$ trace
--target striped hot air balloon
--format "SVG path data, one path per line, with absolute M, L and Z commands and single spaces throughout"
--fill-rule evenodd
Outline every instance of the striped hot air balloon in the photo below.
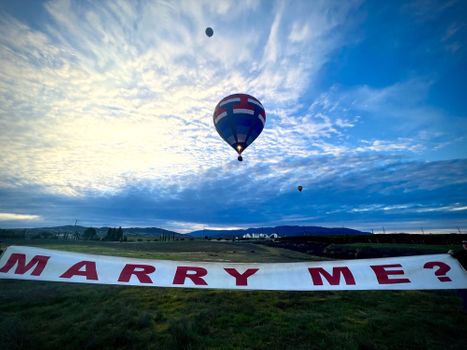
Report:
M 214 124 L 218 133 L 231 147 L 235 149 L 238 154 L 238 160 L 242 161 L 242 152 L 259 136 L 263 129 L 266 121 L 266 116 L 264 108 L 259 100 L 254 97 L 247 94 L 238 93 L 223 98 L 216 106 L 213 116 Z

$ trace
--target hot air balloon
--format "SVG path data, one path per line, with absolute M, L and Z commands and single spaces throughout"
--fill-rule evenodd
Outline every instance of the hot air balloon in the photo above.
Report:
M 303 186 L 299 185 L 297 188 L 299 192 L 302 192 L 303 188 Z
M 231 147 L 235 149 L 238 154 L 238 161 L 244 160 L 241 155 L 244 150 L 259 136 L 263 129 L 266 121 L 266 116 L 264 108 L 259 100 L 252 96 L 245 94 L 237 93 L 223 98 L 217 105 L 214 112 L 213 117 L 214 124 L 218 133 Z
M 211 27 L 207 27 L 205 31 L 205 34 L 209 37 L 211 37 L 212 36 L 214 32 L 212 28 Z

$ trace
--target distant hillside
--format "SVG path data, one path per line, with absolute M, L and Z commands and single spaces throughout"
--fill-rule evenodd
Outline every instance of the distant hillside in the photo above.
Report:
M 78 233 L 83 234 L 87 227 L 76 225 L 78 226 L 70 225 L 63 225 L 65 226 L 44 227 L 23 229 L 25 228 L 11 229 L 0 229 L 0 236 L 5 238 L 10 237 L 12 238 L 17 237 L 28 237 L 40 235 L 45 236 L 67 233 L 73 233 L 77 231 Z M 158 237 L 161 235 L 174 235 L 175 238 L 185 236 L 179 233 L 155 227 L 146 227 L 142 228 L 136 227 L 122 229 L 125 236 L 139 236 Z M 107 233 L 109 227 L 100 227 L 96 228 L 98 236 L 103 238 Z
M 133 227 L 131 228 L 123 228 L 124 234 L 128 235 L 129 236 L 136 236 L 134 235 L 143 236 L 160 236 L 161 234 L 170 235 L 174 234 L 176 238 L 177 237 L 181 236 L 182 237 L 186 236 L 176 232 L 155 227 L 147 227 L 145 228 Z
M 193 237 L 204 237 L 206 236 L 212 238 L 229 237 L 236 236 L 240 237 L 248 233 L 262 233 L 269 234 L 276 233 L 283 237 L 317 236 L 332 235 L 360 235 L 371 234 L 368 232 L 364 232 L 348 228 L 329 228 L 317 226 L 277 226 L 275 227 L 253 228 L 234 230 L 202 230 L 194 231 L 188 234 Z
M 137 227 L 123 228 L 124 235 L 131 236 L 159 237 L 163 235 L 175 238 L 185 237 L 189 236 L 194 237 L 206 237 L 215 238 L 226 237 L 230 238 L 234 236 L 240 237 L 248 233 L 262 233 L 269 234 L 276 233 L 282 237 L 324 236 L 343 235 L 364 235 L 369 233 L 347 228 L 329 228 L 317 226 L 279 226 L 275 227 L 252 228 L 237 230 L 200 230 L 191 232 L 187 235 L 164 229 L 155 227 Z M 38 236 L 45 237 L 54 236 L 58 234 L 71 233 L 77 232 L 82 235 L 87 227 L 78 225 L 66 225 L 62 226 L 33 228 L 9 229 L 0 230 L 0 237 L 31 237 Z M 98 236 L 102 238 L 107 234 L 109 227 L 100 227 L 96 228 Z

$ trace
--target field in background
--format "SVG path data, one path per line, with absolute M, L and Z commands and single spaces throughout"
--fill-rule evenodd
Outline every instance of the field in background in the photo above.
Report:
M 296 261 L 319 260 L 318 258 L 305 254 L 286 249 L 270 247 L 252 243 L 236 243 L 200 240 L 186 241 L 152 242 L 125 242 L 81 241 L 47 240 L 7 240 L 0 244 L 0 249 L 4 249 L 8 245 L 24 245 L 37 247 L 95 254 L 131 257 L 150 259 L 160 259 L 194 261 L 208 261 L 219 262 L 223 261 L 242 262 L 281 262 Z
M 0 349 L 62 348 L 81 349 L 113 349 L 120 348 L 143 349 L 372 349 L 414 348 L 435 349 L 464 349 L 467 342 L 467 314 L 461 311 L 461 302 L 455 291 L 438 292 L 424 291 L 316 292 L 253 292 L 86 285 L 0 280 Z M 2 242 L 1 246 L 18 244 L 97 254 L 160 259 L 249 262 L 286 262 L 323 259 L 301 252 L 258 244 L 203 241 L 143 242 L 128 243 L 27 240 Z M 369 246 L 339 244 L 339 249 L 365 249 Z M 372 244 L 371 249 L 382 248 Z M 446 246 L 436 248 L 444 251 Z
M 458 241 L 456 244 L 451 241 L 455 240 L 449 235 L 444 235 L 444 241 L 438 238 L 439 242 L 431 243 L 422 243 L 418 242 L 410 243 L 403 243 L 396 240 L 382 243 L 380 242 L 366 242 L 365 238 L 358 240 L 360 238 L 350 237 L 358 241 L 352 242 L 345 242 L 348 237 L 327 237 L 287 238 L 276 241 L 265 241 L 264 244 L 270 247 L 286 249 L 336 260 L 341 259 L 358 259 L 387 257 L 430 254 L 444 254 L 451 250 L 457 250 L 462 249 L 461 241 L 464 238 L 453 235 Z

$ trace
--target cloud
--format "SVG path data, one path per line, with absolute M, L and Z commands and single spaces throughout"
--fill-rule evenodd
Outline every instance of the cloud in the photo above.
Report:
M 234 160 L 225 167 L 211 168 L 202 178 L 188 176 L 179 184 L 156 187 L 153 182 L 139 182 L 111 194 L 95 193 L 84 198 L 53 195 L 38 188 L 22 189 L 3 189 L 0 194 L 3 199 L 0 210 L 7 208 L 14 212 L 31 212 L 39 214 L 53 224 L 70 224 L 77 218 L 85 225 L 108 225 L 137 226 L 144 222 L 145 226 L 159 226 L 184 232 L 204 226 L 211 227 L 244 227 L 289 224 L 347 226 L 371 229 L 367 224 L 373 223 L 373 227 L 380 227 L 382 223 L 397 222 L 400 228 L 429 227 L 447 228 L 456 225 L 463 227 L 466 203 L 463 194 L 467 189 L 467 164 L 465 160 L 428 162 L 409 161 L 403 158 L 381 154 L 370 156 L 353 156 L 304 158 L 294 157 L 285 166 L 272 160 L 260 165 L 246 164 L 247 178 Z M 298 184 L 303 185 L 303 192 L 298 192 L 296 188 Z
M 465 142 L 464 134 L 467 130 L 464 118 L 460 115 L 452 115 L 441 109 L 429 106 L 429 89 L 434 82 L 421 78 L 416 78 L 379 88 L 364 85 L 347 88 L 336 85 L 332 86 L 329 90 L 322 93 L 315 99 L 309 110 L 312 115 L 322 115 L 333 124 L 328 128 L 328 136 L 333 135 L 333 143 L 329 146 L 327 140 L 321 138 L 319 143 L 327 154 L 333 154 L 371 152 L 392 152 L 410 154 L 415 154 L 420 157 L 430 158 L 433 151 L 450 148 L 462 147 Z
M 38 215 L 23 214 L 11 213 L 6 213 L 0 212 L 0 221 L 22 221 L 39 220 L 41 217 Z
M 437 18 L 441 14 L 447 10 L 451 8 L 456 6 L 459 2 L 456 0 L 441 1 L 439 0 L 414 0 L 408 2 L 402 6 L 402 10 L 409 13 L 417 20 L 422 22 L 431 21 Z
M 293 124 L 298 125 L 290 116 L 283 118 L 325 63 L 328 55 L 340 45 L 341 36 L 333 35 L 346 23 L 348 15 L 358 2 L 338 6 L 332 3 L 300 4 L 297 9 L 283 13 L 283 2 L 271 7 L 259 2 L 186 2 L 177 5 L 163 2 L 143 2 L 138 5 L 125 2 L 78 3 L 67 1 L 50 1 L 45 4 L 46 14 L 44 22 L 35 29 L 6 14 L 0 18 L 1 38 L 0 81 L 0 128 L 9 132 L 0 134 L 0 180 L 5 187 L 14 184 L 39 184 L 56 193 L 79 196 L 89 192 L 113 192 L 135 181 L 151 181 L 168 185 L 179 182 L 176 177 L 203 173 L 207 168 L 227 162 L 232 155 L 214 131 L 211 118 L 213 108 L 220 98 L 234 91 L 248 91 L 261 99 L 268 109 L 268 122 L 278 126 L 265 133 L 257 150 L 279 147 L 294 154 L 303 152 L 283 143 L 286 138 L 278 136 Z M 312 118 L 305 116 L 307 128 L 315 128 L 318 133 L 334 133 L 333 127 L 325 117 Z M 289 41 L 288 36 L 302 26 L 310 27 L 310 35 Z M 300 143 L 300 130 L 297 126 L 287 134 L 292 143 Z M 215 29 L 214 37 L 208 39 L 203 33 L 207 23 Z M 338 11 L 328 13 L 326 9 L 337 7 Z
M 418 222 L 440 214 L 440 218 L 459 219 L 466 204 L 460 194 L 465 187 L 467 165 L 464 160 L 422 162 L 411 158 L 422 159 L 433 150 L 465 142 L 465 125 L 462 118 L 448 116 L 428 103 L 433 80 L 417 76 L 386 86 L 361 85 L 346 87 L 336 83 L 324 91 L 319 85 L 320 79 L 333 55 L 344 46 L 360 12 L 360 2 L 305 1 L 289 6 L 286 2 L 234 1 L 131 2 L 107 1 L 92 3 L 52 1 L 45 3 L 44 19 L 33 26 L 3 13 L 0 18 L 0 130 L 0 188 L 0 210 L 6 213 L 35 213 L 42 221 L 58 224 L 74 222 L 75 216 L 91 225 L 152 225 L 184 230 L 206 224 L 212 227 L 283 223 L 314 223 L 365 222 L 365 213 L 376 219 L 392 218 L 407 222 Z M 245 153 L 245 162 L 238 163 L 233 151 L 219 138 L 212 124 L 212 109 L 222 97 L 240 90 L 257 96 L 266 108 L 267 120 L 264 132 Z M 213 37 L 207 38 L 203 31 L 208 25 L 215 29 Z M 304 193 L 297 194 L 297 184 L 304 185 Z M 449 36 L 455 38 L 457 29 L 453 27 Z M 433 211 L 429 208 L 452 208 Z

